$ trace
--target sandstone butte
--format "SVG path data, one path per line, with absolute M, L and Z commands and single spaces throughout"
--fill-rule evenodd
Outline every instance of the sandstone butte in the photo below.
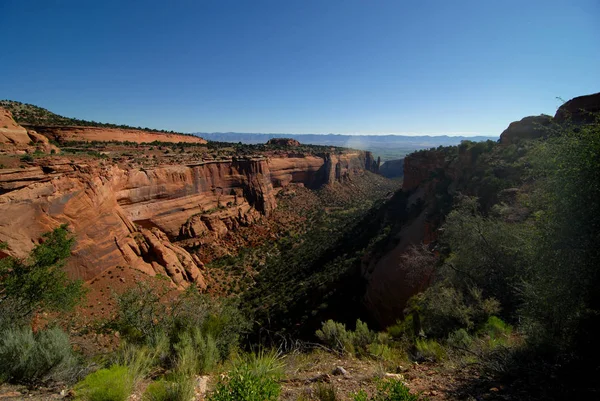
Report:
M 292 183 L 314 188 L 343 180 L 367 170 L 376 170 L 376 164 L 369 152 L 355 151 L 339 154 L 327 154 L 323 156 L 265 157 L 197 162 L 193 164 L 163 165 L 151 168 L 126 168 L 101 159 L 71 160 L 59 157 L 45 158 L 25 168 L 0 169 L 0 240 L 7 244 L 6 249 L 0 250 L 0 256 L 25 257 L 44 233 L 66 222 L 76 236 L 76 242 L 66 268 L 71 276 L 91 281 L 107 270 L 120 266 L 128 266 L 150 275 L 162 274 L 170 278 L 175 287 L 184 288 L 192 283 L 200 288 L 205 288 L 202 261 L 173 242 L 186 239 L 200 246 L 242 225 L 249 225 L 263 216 L 268 216 L 276 206 L 275 192 Z M 31 132 L 16 124 L 8 112 L 2 109 L 2 139 L 1 147 L 24 147 L 31 139 Z M 83 136 L 91 141 L 95 134 L 107 130 L 67 127 L 64 131 L 67 139 L 76 132 L 84 132 Z M 138 140 L 164 140 L 162 133 L 134 133 Z M 46 135 L 64 135 L 59 127 L 52 127 L 51 132 L 40 130 Z

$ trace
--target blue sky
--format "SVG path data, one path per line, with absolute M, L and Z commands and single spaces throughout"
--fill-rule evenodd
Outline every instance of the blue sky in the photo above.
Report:
M 70 117 L 191 132 L 204 131 L 319 133 L 401 133 L 434 134 L 473 133 L 497 135 L 512 121 L 532 114 L 553 114 L 560 103 L 555 97 L 568 98 L 600 91 L 600 2 L 596 0 L 494 1 L 372 1 L 296 0 L 134 1 L 0 0 L 0 23 L 3 39 L 0 52 L 0 97 L 32 103 Z

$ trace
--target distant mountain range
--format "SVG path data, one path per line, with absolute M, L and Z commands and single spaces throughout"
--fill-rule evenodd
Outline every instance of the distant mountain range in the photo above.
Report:
M 433 136 L 377 135 L 318 134 L 275 134 L 226 132 L 228 133 L 194 133 L 210 141 L 256 144 L 264 143 L 273 138 L 290 138 L 298 140 L 301 144 L 308 144 L 330 146 L 339 146 L 371 151 L 383 161 L 399 159 L 414 151 L 422 149 L 428 149 L 433 147 L 457 145 L 466 140 L 477 142 L 490 140 L 497 141 L 499 137 L 476 136 L 472 137 L 458 136 Z

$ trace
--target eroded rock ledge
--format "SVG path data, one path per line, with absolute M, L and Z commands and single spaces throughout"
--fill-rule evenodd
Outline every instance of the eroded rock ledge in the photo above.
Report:
M 70 274 L 85 280 L 91 280 L 106 270 L 118 266 L 130 266 L 151 275 L 162 274 L 169 277 L 177 288 L 183 288 L 193 283 L 202 289 L 206 286 L 202 273 L 203 263 L 173 241 L 179 239 L 199 238 L 198 244 L 222 236 L 241 225 L 250 225 L 263 216 L 269 215 L 276 206 L 275 192 L 293 182 L 313 188 L 348 179 L 353 175 L 376 168 L 370 154 L 358 151 L 342 154 L 328 154 L 321 156 L 257 158 L 209 161 L 188 165 L 166 165 L 153 168 L 126 168 L 100 160 L 72 161 L 56 157 L 39 160 L 36 165 L 25 168 L 0 170 L 0 240 L 8 244 L 2 255 L 25 257 L 44 233 L 66 222 L 76 235 L 76 244 L 67 267 Z

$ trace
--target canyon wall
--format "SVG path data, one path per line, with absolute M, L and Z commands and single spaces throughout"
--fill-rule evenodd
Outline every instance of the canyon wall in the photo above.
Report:
M 130 266 L 151 275 L 160 274 L 170 277 L 175 286 L 182 288 L 192 283 L 201 288 L 205 287 L 202 261 L 176 244 L 177 240 L 194 239 L 196 246 L 221 236 L 241 225 L 249 225 L 264 215 L 269 215 L 276 206 L 276 191 L 292 183 L 301 184 L 313 188 L 342 181 L 373 167 L 366 164 L 369 158 L 363 151 L 345 154 L 328 154 L 321 156 L 239 159 L 203 162 L 189 165 L 166 165 L 153 168 L 124 168 L 101 160 L 91 159 L 71 162 L 59 157 L 38 160 L 37 165 L 24 168 L 0 170 L 0 240 L 7 244 L 1 255 L 24 257 L 40 239 L 41 235 L 66 222 L 77 238 L 67 269 L 71 275 L 89 281 L 107 269 L 118 266 Z
M 51 139 L 61 142 L 68 141 L 83 141 L 87 142 L 96 141 L 118 141 L 122 142 L 126 141 L 138 143 L 150 143 L 155 141 L 175 143 L 183 142 L 185 143 L 204 144 L 208 142 L 202 138 L 192 135 L 188 135 L 131 129 L 99 127 L 73 126 L 45 126 L 25 125 L 26 128 L 40 133 Z

